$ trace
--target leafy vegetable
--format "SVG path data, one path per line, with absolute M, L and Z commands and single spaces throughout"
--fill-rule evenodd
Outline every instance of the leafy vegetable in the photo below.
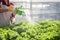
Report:
M 28 24 L 30 23 L 28 22 L 23 22 L 20 26 L 20 24 L 16 26 L 7 26 L 6 28 L 4 27 L 5 28 L 0 28 L 0 40 L 60 40 L 60 21 L 53 21 L 47 20 L 45 21 L 35 22 L 35 25 Z

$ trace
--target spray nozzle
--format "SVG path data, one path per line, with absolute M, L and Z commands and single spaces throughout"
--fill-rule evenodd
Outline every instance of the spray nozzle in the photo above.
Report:
M 24 13 L 22 9 L 22 5 L 19 7 L 18 7 L 15 9 L 18 14 L 18 15 L 22 15 Z

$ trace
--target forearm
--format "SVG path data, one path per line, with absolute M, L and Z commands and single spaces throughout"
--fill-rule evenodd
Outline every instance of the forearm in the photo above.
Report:
M 0 13 L 7 12 L 9 10 L 7 9 L 0 8 Z

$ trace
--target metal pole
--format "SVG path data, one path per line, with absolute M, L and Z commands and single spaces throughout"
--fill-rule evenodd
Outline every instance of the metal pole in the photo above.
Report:
M 30 13 L 31 15 L 30 15 L 32 19 L 32 1 L 33 0 L 30 0 Z

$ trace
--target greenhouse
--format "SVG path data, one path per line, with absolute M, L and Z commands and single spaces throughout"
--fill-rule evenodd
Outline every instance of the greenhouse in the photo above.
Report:
M 60 40 L 60 0 L 0 0 L 0 40 Z

